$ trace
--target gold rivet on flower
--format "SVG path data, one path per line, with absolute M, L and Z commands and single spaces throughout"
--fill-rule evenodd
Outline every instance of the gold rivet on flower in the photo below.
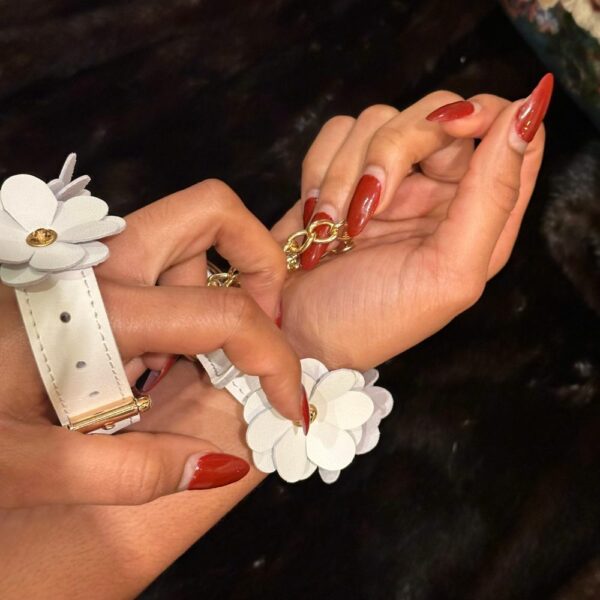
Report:
M 55 242 L 57 238 L 57 234 L 54 230 L 45 228 L 39 228 L 34 231 L 27 236 L 26 240 L 27 244 L 33 247 L 43 247 L 48 246 Z
M 310 423 L 312 424 L 316 419 L 318 414 L 317 409 L 313 404 L 309 404 L 309 413 Z M 302 427 L 302 423 L 299 421 L 293 421 L 293 422 L 296 427 Z

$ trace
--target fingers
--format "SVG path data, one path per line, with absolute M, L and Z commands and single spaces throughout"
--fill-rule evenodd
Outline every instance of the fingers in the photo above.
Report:
M 440 91 L 429 95 L 400 113 L 377 130 L 370 142 L 365 154 L 362 171 L 349 204 L 347 214 L 348 233 L 354 237 L 361 233 L 371 218 L 378 212 L 384 211 L 390 204 L 397 188 L 413 167 L 435 152 L 451 144 L 453 140 L 444 130 L 435 124 L 425 120 L 426 115 L 442 103 L 457 100 L 458 96 L 450 92 Z
M 547 110 L 552 91 L 552 75 L 545 76 L 527 100 L 513 103 L 504 109 L 493 123 L 474 154 L 468 171 L 459 186 L 457 194 L 450 206 L 447 217 L 429 241 L 445 259 L 449 267 L 461 277 L 467 272 L 482 284 L 487 278 L 494 250 L 518 202 L 521 198 L 520 214 L 512 227 L 517 229 L 533 185 L 534 172 L 539 163 L 539 151 L 528 164 L 528 171 L 524 173 L 528 184 L 521 189 L 522 169 L 528 144 L 533 141 Z
M 261 222 L 249 212 L 235 193 L 221 181 L 208 180 L 149 205 L 127 217 L 127 228 L 124 233 L 108 241 L 112 254 L 111 259 L 97 268 L 98 275 L 121 282 L 132 281 L 148 285 L 154 284 L 160 277 L 162 283 L 192 285 L 203 282 L 205 278 L 204 252 L 212 246 L 242 273 L 240 280 L 246 290 L 266 312 L 274 318 L 277 312 L 280 294 L 286 274 L 285 259 L 281 249 Z
M 248 473 L 249 465 L 243 459 L 223 453 L 215 446 L 197 438 L 171 434 L 129 433 L 112 436 L 73 433 L 59 427 L 18 424 L 2 432 L 0 439 L 1 456 L 0 467 L 3 481 L 11 481 L 10 486 L 0 486 L 0 505 L 5 508 L 57 504 L 84 504 L 127 505 L 147 503 L 159 497 L 179 491 L 215 488 L 236 482 Z
M 301 420 L 303 415 L 299 359 L 280 330 L 244 290 L 235 288 L 157 287 L 126 286 L 105 281 L 102 285 L 102 292 L 119 348 L 124 358 L 142 355 L 149 352 L 192 355 L 223 349 L 233 364 L 246 374 L 259 376 L 264 390 L 273 406 L 284 416 L 293 420 Z
M 537 134 L 529 144 L 526 149 L 521 170 L 519 194 L 515 205 L 509 216 L 492 253 L 486 277 L 491 278 L 505 265 L 512 251 L 525 212 L 532 194 L 542 160 L 545 137 L 543 125 Z M 450 135 L 460 138 L 481 138 L 485 137 L 499 114 L 511 104 L 508 100 L 490 94 L 481 94 L 471 98 L 462 104 L 472 104 L 478 107 L 463 117 L 464 109 L 451 115 L 451 119 L 440 122 L 440 126 L 444 128 Z

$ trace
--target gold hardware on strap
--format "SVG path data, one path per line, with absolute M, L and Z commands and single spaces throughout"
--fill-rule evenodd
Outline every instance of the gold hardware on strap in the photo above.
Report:
M 320 219 L 310 223 L 307 227 L 290 235 L 283 247 L 283 251 L 286 257 L 287 269 L 290 273 L 300 269 L 300 255 L 304 252 L 313 244 L 330 244 L 337 241 L 337 245 L 327 251 L 323 256 L 331 254 L 340 254 L 351 250 L 354 246 L 352 238 L 346 233 L 346 221 L 337 222 L 326 219 Z M 211 273 L 207 280 L 207 286 L 212 287 L 239 287 L 239 271 L 232 267 L 226 272 L 220 272 L 211 262 L 209 266 Z M 328 231 L 326 237 L 319 237 L 316 231 L 320 226 L 328 226 Z
M 92 412 L 83 414 L 71 419 L 67 428 L 72 431 L 77 431 L 83 433 L 88 433 L 102 428 L 106 430 L 110 430 L 119 422 L 137 415 L 146 411 L 151 407 L 152 402 L 150 396 L 145 395 L 137 397 L 127 397 L 116 403 L 104 408 L 99 412 Z

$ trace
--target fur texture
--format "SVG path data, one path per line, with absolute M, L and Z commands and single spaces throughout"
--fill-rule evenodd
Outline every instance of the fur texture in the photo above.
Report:
M 272 477 L 178 561 L 141 596 L 146 600 L 178 599 L 291 600 L 303 598 L 429 600 L 577 599 L 598 596 L 597 577 L 600 548 L 600 282 L 599 143 L 597 134 L 559 88 L 547 119 L 548 153 L 514 255 L 506 269 L 490 283 L 482 300 L 440 333 L 382 367 L 383 383 L 395 393 L 396 409 L 382 426 L 382 441 L 374 453 L 359 458 L 333 487 L 314 480 L 290 487 Z M 271 223 L 297 198 L 301 157 L 325 120 L 335 114 L 356 114 L 369 104 L 385 102 L 401 107 L 436 88 L 449 88 L 466 96 L 482 90 L 513 98 L 526 97 L 544 69 L 491 0 L 475 3 L 464 0 L 332 0 L 328 2 L 285 0 L 134 2 L 54 0 L 0 0 L 0 178 L 23 171 L 51 177 L 68 151 L 77 150 L 82 168 L 94 174 L 94 190 L 122 214 L 207 176 L 225 178 L 265 222 Z

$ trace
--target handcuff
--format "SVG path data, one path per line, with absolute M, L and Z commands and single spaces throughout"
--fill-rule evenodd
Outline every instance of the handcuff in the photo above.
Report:
M 70 153 L 57 179 L 46 182 L 26 174 L 9 177 L 0 188 L 0 278 L 4 284 L 13 287 L 31 348 L 43 383 L 61 426 L 78 433 L 113 434 L 139 421 L 140 415 L 151 407 L 150 396 L 136 396 L 129 385 L 93 269 L 108 258 L 108 248 L 98 240 L 121 233 L 126 223 L 121 217 L 108 216 L 108 204 L 90 194 L 88 175 L 73 179 L 76 156 Z M 283 419 L 268 402 L 257 377 L 244 375 L 231 363 L 222 349 L 196 356 L 215 387 L 228 390 L 244 407 L 244 418 L 248 424 L 247 442 L 253 453 L 255 465 L 265 472 L 278 471 L 286 481 L 298 481 L 307 478 L 318 468 L 323 480 L 331 484 L 356 455 L 371 450 L 379 439 L 379 422 L 391 411 L 392 399 L 388 391 L 373 385 L 377 375 L 375 369 L 364 374 L 348 368 L 330 371 L 316 359 L 302 359 L 303 385 L 311 391 L 311 420 L 321 435 L 304 434 L 298 424 Z M 300 255 L 313 244 L 327 244 L 327 254 L 345 253 L 353 248 L 353 241 L 345 232 L 345 223 L 317 219 L 290 236 L 283 247 L 289 273 L 300 269 Z M 224 287 L 239 286 L 239 273 L 234 267 L 223 273 L 211 265 L 207 277 L 207 286 Z

